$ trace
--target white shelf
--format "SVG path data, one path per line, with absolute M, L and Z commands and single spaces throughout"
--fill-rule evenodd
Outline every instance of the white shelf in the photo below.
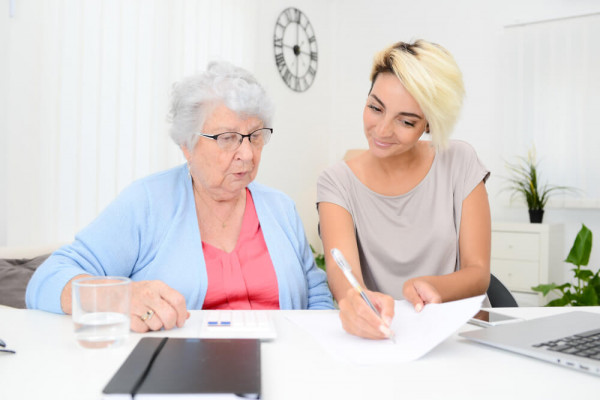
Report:
M 513 294 L 519 306 L 538 306 L 545 305 L 548 300 L 530 288 L 542 284 L 560 281 L 562 278 L 561 274 L 562 262 L 564 258 L 563 243 L 563 225 L 559 224 L 505 223 L 493 222 L 492 230 L 491 271 Z

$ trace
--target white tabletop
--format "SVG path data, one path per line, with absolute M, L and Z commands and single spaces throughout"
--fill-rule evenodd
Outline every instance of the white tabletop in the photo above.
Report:
M 319 345 L 312 337 L 284 317 L 289 313 L 308 312 L 329 313 L 333 319 L 338 317 L 336 311 L 272 311 L 279 337 L 275 341 L 262 343 L 262 377 L 263 399 L 455 399 L 516 399 L 592 398 L 600 393 L 600 378 L 470 342 L 455 334 L 417 361 L 390 366 L 357 366 L 337 359 Z M 101 391 L 142 336 L 198 337 L 202 311 L 193 311 L 184 328 L 146 334 L 132 334 L 126 343 L 116 348 L 91 350 L 78 347 L 75 341 L 70 316 L 58 315 L 32 310 L 20 310 L 0 306 L 0 337 L 11 348 L 18 352 L 14 355 L 0 355 L 0 399 L 76 399 L 81 400 L 101 398 Z M 528 319 L 573 310 L 569 308 L 502 308 L 503 313 Z M 600 307 L 589 307 L 584 310 L 600 313 Z M 466 324 L 461 330 L 480 329 Z

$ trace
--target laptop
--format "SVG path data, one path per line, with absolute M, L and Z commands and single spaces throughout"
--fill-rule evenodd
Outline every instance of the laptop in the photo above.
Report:
M 524 355 L 549 362 L 580 371 L 600 376 L 600 314 L 581 311 L 571 311 L 565 313 L 546 317 L 494 326 L 461 333 L 459 335 L 473 341 Z

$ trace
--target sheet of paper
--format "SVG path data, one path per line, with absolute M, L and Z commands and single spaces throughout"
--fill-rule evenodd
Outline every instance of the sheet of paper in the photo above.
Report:
M 395 302 L 394 319 L 391 327 L 396 335 L 396 344 L 390 340 L 377 341 L 360 338 L 346 333 L 343 329 L 338 315 L 328 313 L 324 314 L 316 313 L 298 313 L 288 316 L 290 320 L 308 332 L 327 350 L 335 356 L 360 365 L 388 364 L 405 362 L 417 359 L 431 350 L 455 332 L 480 310 L 485 295 L 482 295 L 457 301 L 438 304 L 429 304 L 419 313 L 415 312 L 411 304 L 404 300 Z

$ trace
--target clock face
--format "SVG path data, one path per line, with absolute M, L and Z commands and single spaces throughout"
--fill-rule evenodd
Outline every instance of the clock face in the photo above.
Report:
M 316 39 L 314 31 L 306 15 L 296 8 L 291 7 L 282 11 L 277 20 L 274 33 L 274 52 L 276 65 L 281 76 L 286 85 L 291 89 L 298 92 L 304 92 L 311 86 L 314 81 L 316 75 L 318 63 L 318 51 Z

